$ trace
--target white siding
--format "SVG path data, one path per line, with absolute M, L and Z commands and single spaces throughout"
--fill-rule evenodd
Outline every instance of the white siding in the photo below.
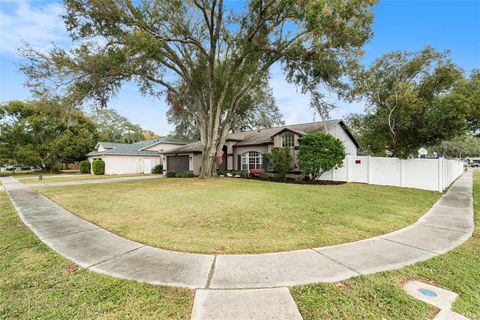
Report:
M 349 155 L 356 156 L 357 154 L 357 147 L 353 141 L 343 128 L 341 125 L 337 124 L 332 130 L 326 132 L 328 133 L 339 139 L 344 145 L 346 154 Z
M 144 173 L 144 159 L 151 159 L 152 168 L 159 164 L 160 164 L 161 158 L 158 156 L 135 156 L 106 155 L 102 156 L 97 156 L 88 158 L 92 162 L 94 158 L 101 158 L 105 163 L 105 174 L 133 174 L 137 173 L 139 174 Z

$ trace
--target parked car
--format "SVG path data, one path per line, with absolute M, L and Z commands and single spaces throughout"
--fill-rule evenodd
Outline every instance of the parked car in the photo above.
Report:
M 25 170 L 29 170 L 33 169 L 29 166 L 19 165 L 10 165 L 6 167 L 6 170 L 9 171 L 17 171 Z

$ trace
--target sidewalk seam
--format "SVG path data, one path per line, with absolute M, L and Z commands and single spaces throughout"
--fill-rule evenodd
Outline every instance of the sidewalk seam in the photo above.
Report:
M 310 249 L 312 250 L 318 254 L 319 254 L 336 263 L 353 272 L 357 274 L 357 275 L 361 275 L 361 273 L 352 268 L 347 266 L 344 264 L 340 262 L 335 260 L 324 253 L 322 253 L 320 252 L 315 249 Z
M 413 248 L 427 252 L 435 254 L 436 255 L 434 256 L 442 254 L 439 252 L 433 251 L 426 249 L 421 248 L 411 245 L 395 241 L 387 238 L 382 238 L 384 237 L 380 236 L 381 239 L 395 243 L 401 245 Z
M 89 269 L 105 262 L 116 259 L 120 257 L 125 255 L 142 248 L 146 246 L 144 245 L 142 245 L 140 246 L 130 250 L 128 250 L 119 254 L 115 255 L 112 256 L 90 265 L 85 267 L 87 269 Z
M 215 267 L 217 255 L 214 255 L 214 259 L 213 259 L 212 263 L 207 279 L 206 286 L 205 284 L 205 289 L 209 289 L 213 275 Z

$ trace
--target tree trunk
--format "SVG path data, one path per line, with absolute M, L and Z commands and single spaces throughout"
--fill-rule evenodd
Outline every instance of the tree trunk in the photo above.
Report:
M 201 140 L 203 145 L 202 158 L 202 163 L 199 175 L 200 178 L 208 178 L 217 176 L 217 166 L 218 154 L 220 153 L 225 143 L 226 137 L 231 127 L 232 121 L 233 121 L 231 117 L 226 120 L 220 125 L 220 114 L 218 114 L 218 120 L 214 121 L 215 125 L 211 127 L 207 126 L 200 127 Z
M 219 143 L 219 139 L 213 139 L 217 141 L 217 143 L 211 141 L 206 143 L 203 147 L 202 160 L 202 164 L 200 169 L 199 178 L 206 178 L 213 177 L 217 176 L 217 158 L 218 152 L 222 147 L 224 145 Z

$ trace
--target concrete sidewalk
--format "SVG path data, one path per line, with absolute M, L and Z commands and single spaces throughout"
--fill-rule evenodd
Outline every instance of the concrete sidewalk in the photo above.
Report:
M 342 281 L 354 276 L 395 269 L 428 259 L 457 247 L 472 236 L 473 228 L 472 172 L 467 172 L 457 180 L 429 211 L 415 223 L 405 228 L 382 236 L 335 246 L 266 254 L 228 255 L 207 255 L 176 252 L 147 246 L 122 238 L 79 218 L 27 187 L 7 178 L 1 179 L 22 219 L 42 241 L 59 253 L 85 268 L 117 277 L 137 280 L 157 284 L 198 289 L 195 299 L 193 317 L 200 319 L 218 318 L 227 319 L 259 319 L 272 318 L 272 309 L 284 310 L 274 314 L 274 319 L 299 319 L 299 313 L 288 292 L 283 287 L 313 283 Z M 272 295 L 278 297 L 278 304 L 272 306 Z M 244 289 L 242 292 L 226 289 Z M 271 291 L 261 291 L 266 289 L 271 287 Z M 265 305 L 263 309 L 257 305 Z
M 43 175 L 43 179 L 58 178 L 65 178 L 76 177 L 91 176 L 91 174 L 71 173 L 72 174 L 67 173 L 63 173 L 65 174 L 56 174 L 52 175 L 46 174 Z M 26 180 L 34 178 L 38 178 L 38 175 L 41 173 L 35 173 L 33 177 L 33 175 L 27 176 L 25 177 L 20 174 L 13 175 L 11 176 L 20 181 L 22 180 Z

